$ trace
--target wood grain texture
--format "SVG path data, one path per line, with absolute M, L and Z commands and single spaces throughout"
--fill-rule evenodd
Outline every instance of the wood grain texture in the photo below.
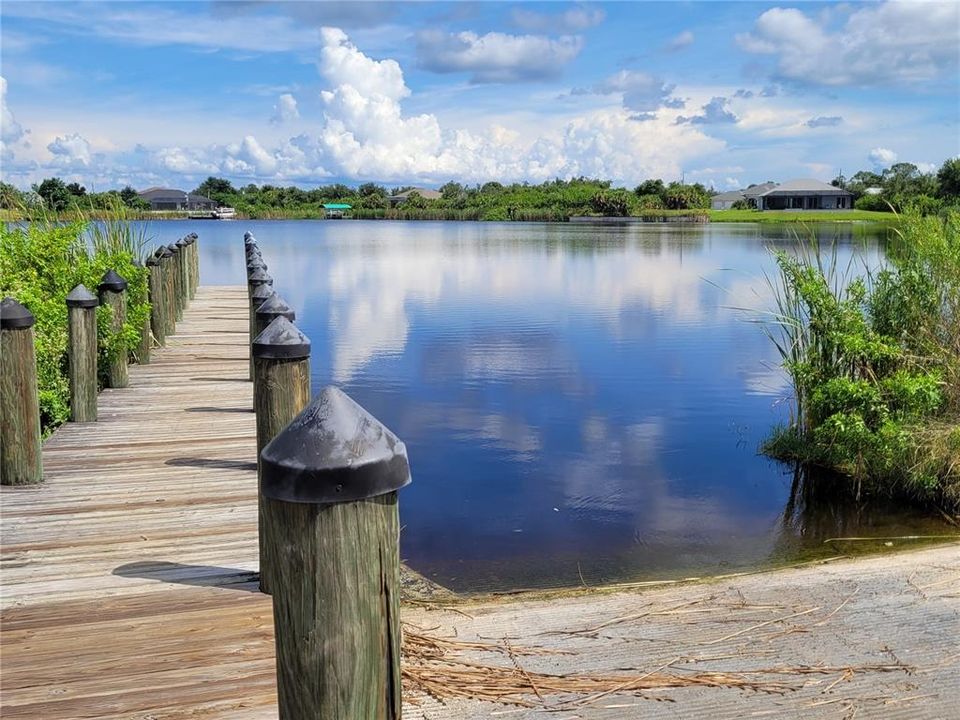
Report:
M 255 358 L 254 407 L 256 418 L 256 454 L 258 465 L 258 489 L 259 485 L 259 458 L 261 450 L 309 403 L 311 396 L 310 363 L 308 358 L 299 360 L 282 360 Z M 265 514 L 262 497 L 258 490 L 258 518 L 260 557 L 260 590 L 268 595 L 271 591 L 270 548 L 275 541 L 269 524 L 270 518 Z
M 37 370 L 33 327 L 0 330 L 0 482 L 4 485 L 26 485 L 40 483 L 43 477 L 40 437 L 39 404 L 37 389 Z
M 401 714 L 398 532 L 399 528 L 396 492 L 361 501 L 328 505 L 290 503 L 264 498 L 263 502 L 273 540 L 270 554 L 276 640 L 280 720 L 357 718 L 367 720 L 397 720 Z
M 157 344 L 161 346 L 165 345 L 167 313 L 162 264 L 158 264 L 149 266 L 149 293 L 151 305 L 151 312 L 150 321 L 152 334 Z
M 69 366 L 68 371 L 70 398 L 71 421 L 77 423 L 94 422 L 97 418 L 97 401 L 98 389 L 97 366 L 97 331 L 95 307 L 68 307 Z
M 156 349 L 151 365 L 131 367 L 128 388 L 103 390 L 99 398 L 99 423 L 64 425 L 42 445 L 47 481 L 41 486 L 0 489 L 0 567 L 4 589 L 0 597 L 0 642 L 3 648 L 0 712 L 1 717 L 53 720 L 80 718 L 276 718 L 275 673 L 271 600 L 257 591 L 258 554 L 254 416 L 251 410 L 251 385 L 247 383 L 246 288 L 202 288 L 165 348 Z
M 126 319 L 126 291 L 115 292 L 105 289 L 101 294 L 101 303 L 109 307 L 111 312 L 111 330 L 116 333 L 121 331 Z M 106 386 L 112 388 L 126 388 L 129 382 L 128 354 L 125 350 L 116 354 L 109 362 L 106 374 Z

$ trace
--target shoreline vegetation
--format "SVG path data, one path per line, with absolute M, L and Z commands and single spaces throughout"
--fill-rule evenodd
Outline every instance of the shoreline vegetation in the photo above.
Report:
M 886 249 L 886 262 L 879 270 L 858 267 L 856 258 L 843 268 L 839 264 L 836 245 L 820 245 L 815 237 L 798 254 L 774 250 L 778 271 L 766 280 L 775 300 L 775 309 L 756 318 L 775 345 L 793 385 L 793 405 L 789 424 L 776 428 L 760 450 L 767 455 L 814 471 L 818 482 L 856 498 L 883 497 L 934 506 L 947 517 L 960 515 L 960 212 L 950 211 L 943 217 L 907 213 L 899 217 Z
M 489 182 L 473 185 L 449 181 L 435 190 L 408 187 L 389 188 L 369 181 L 355 187 L 337 183 L 305 189 L 299 187 L 249 184 L 237 188 L 229 179 L 210 176 L 190 193 L 234 209 L 238 219 L 325 219 L 325 204 L 349 205 L 348 219 L 563 222 L 582 219 L 666 222 L 895 222 L 896 214 L 910 208 L 923 215 L 943 214 L 951 208 L 960 208 L 960 158 L 950 158 L 935 172 L 923 172 L 911 163 L 897 163 L 879 173 L 862 170 L 848 179 L 840 174 L 831 183 L 852 193 L 855 207 L 843 210 L 819 210 L 757 211 L 741 201 L 731 209 L 715 210 L 710 207 L 713 190 L 700 183 L 668 182 L 658 179 L 646 180 L 632 189 L 614 186 L 611 181 L 581 177 L 567 180 L 556 179 L 538 184 Z M 128 219 L 182 219 L 203 211 L 151 211 L 149 204 L 133 187 L 94 193 L 78 183 L 49 177 L 25 192 L 7 183 L 0 183 L 0 218 L 7 221 L 29 220 L 38 211 L 62 220 L 110 218 L 119 206 L 126 210 Z

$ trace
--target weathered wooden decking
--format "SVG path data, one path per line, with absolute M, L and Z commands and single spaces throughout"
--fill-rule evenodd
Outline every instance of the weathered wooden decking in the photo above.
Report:
M 71 718 L 276 717 L 271 599 L 258 593 L 253 579 L 257 568 L 255 433 L 246 351 L 247 334 L 246 289 L 201 288 L 165 350 L 156 351 L 152 365 L 131 367 L 130 387 L 101 393 L 98 423 L 64 426 L 44 445 L 45 485 L 35 488 L 2 488 L 2 714 L 4 718 Z
M 246 344 L 246 289 L 202 288 L 166 348 L 156 352 L 152 365 L 131 367 L 130 388 L 102 392 L 97 424 L 63 426 L 44 446 L 46 484 L 35 488 L 1 488 L 0 716 L 7 719 L 132 718 L 140 720 L 277 718 L 271 600 L 256 589 L 257 559 L 255 445 Z M 825 675 L 766 675 L 795 687 L 781 695 L 711 687 L 651 691 L 646 699 L 600 694 L 555 717 L 600 719 L 663 718 L 953 718 L 959 703 L 960 548 L 954 545 L 906 554 L 720 581 L 704 586 L 679 586 L 504 603 L 473 603 L 454 608 L 405 606 L 404 620 L 464 639 L 509 637 L 512 644 L 545 647 L 563 653 L 523 658 L 524 672 L 612 672 L 642 677 L 668 666 L 680 673 L 715 668 L 736 672 L 781 666 L 833 666 Z M 541 718 L 544 713 L 458 699 L 443 703 L 409 696 L 404 719 L 457 720 L 510 712 L 509 718 Z M 517 659 L 494 655 L 482 661 L 509 665 Z M 565 698 L 546 697 L 556 710 Z M 895 672 L 869 669 L 893 663 Z

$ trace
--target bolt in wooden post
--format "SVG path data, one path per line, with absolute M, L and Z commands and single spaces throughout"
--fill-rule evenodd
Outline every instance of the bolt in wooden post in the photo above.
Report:
M 12 298 L 8 297 L 0 301 L 0 483 L 7 485 L 36 484 L 42 482 L 42 463 L 40 439 L 40 421 L 34 334 L 35 318 L 29 310 Z
M 255 316 L 256 310 L 259 306 L 269 295 L 269 293 L 264 294 L 267 290 L 260 290 L 260 295 L 255 295 L 255 291 L 262 286 L 268 286 L 268 288 L 273 285 L 273 280 L 264 270 L 258 269 L 248 274 L 248 278 L 249 326 L 248 325 L 250 350 L 249 355 L 249 379 L 253 381 L 253 363 L 252 346 L 253 340 L 256 336 L 255 331 Z
M 108 306 L 111 311 L 111 330 L 115 333 L 121 332 L 126 319 L 126 295 L 127 281 L 111 269 L 105 273 L 98 288 L 100 304 Z M 124 350 L 115 353 L 107 368 L 106 386 L 112 388 L 126 388 L 129 382 L 128 369 L 128 353 Z
M 151 305 L 150 325 L 153 336 L 159 346 L 166 346 L 166 320 L 165 316 L 167 312 L 161 263 L 160 258 L 155 255 L 147 259 L 145 263 L 149 272 L 149 297 Z
M 265 447 L 261 455 L 261 489 L 268 534 L 275 630 L 279 712 L 280 720 L 315 718 L 375 718 L 379 720 L 399 720 L 401 715 L 398 516 L 397 491 L 411 481 L 405 445 L 381 423 L 336 387 L 327 387 Z
M 255 339 L 253 349 L 255 366 L 254 405 L 255 410 L 258 466 L 261 450 L 310 402 L 310 341 L 296 328 L 288 317 L 279 315 Z M 270 593 L 271 581 L 269 559 L 267 554 L 269 529 L 265 523 L 262 498 L 259 502 L 260 592 Z
M 182 272 L 181 268 L 183 259 L 181 249 L 176 243 L 172 243 L 167 246 L 172 255 L 171 269 L 173 292 L 173 303 L 175 310 L 175 321 L 181 321 L 185 305 L 183 297 Z
M 80 283 L 65 297 L 68 310 L 69 360 L 69 378 L 71 421 L 77 423 L 94 422 L 97 418 L 97 395 L 98 389 L 97 366 L 97 335 L 96 308 L 99 303 L 98 298 Z

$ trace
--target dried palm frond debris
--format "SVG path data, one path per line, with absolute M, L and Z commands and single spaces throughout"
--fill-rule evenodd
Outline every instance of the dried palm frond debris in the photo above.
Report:
M 417 697 L 429 696 L 439 701 L 454 699 L 483 701 L 526 707 L 573 707 L 587 705 L 610 695 L 627 694 L 661 700 L 669 698 L 643 695 L 649 692 L 688 687 L 732 688 L 767 693 L 784 693 L 799 689 L 801 685 L 783 680 L 785 675 L 838 674 L 849 676 L 859 672 L 910 671 L 907 666 L 896 664 L 847 667 L 821 666 L 787 666 L 731 671 L 706 670 L 698 671 L 671 666 L 691 661 L 680 656 L 648 672 L 548 673 L 532 671 L 523 667 L 519 658 L 571 653 L 552 649 L 514 645 L 508 641 L 468 641 L 431 634 L 438 628 L 426 629 L 407 624 L 404 628 L 402 676 L 405 694 L 415 703 Z M 503 664 L 479 661 L 476 656 L 490 654 L 500 657 Z

